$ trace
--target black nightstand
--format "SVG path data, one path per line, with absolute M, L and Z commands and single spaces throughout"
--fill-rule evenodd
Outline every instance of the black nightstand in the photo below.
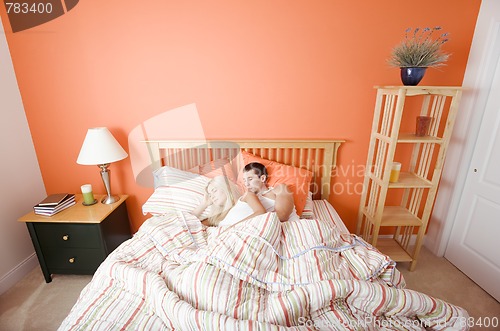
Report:
M 33 211 L 21 217 L 18 221 L 26 223 L 47 284 L 52 281 L 51 274 L 93 274 L 105 258 L 117 247 L 126 240 L 131 238 L 131 233 L 128 214 L 125 201 L 129 196 L 120 194 L 120 200 L 112 204 L 107 205 L 99 202 L 92 206 L 84 206 L 82 195 L 76 195 L 76 204 L 50 217 L 37 215 Z M 100 201 L 103 196 L 95 196 Z

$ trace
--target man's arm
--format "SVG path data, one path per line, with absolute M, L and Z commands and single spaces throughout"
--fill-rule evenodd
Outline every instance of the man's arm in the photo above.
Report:
M 259 215 L 266 213 L 266 211 L 259 199 L 255 194 L 251 192 L 247 192 L 243 197 L 242 200 L 245 202 L 252 208 L 253 212 L 250 216 L 246 217 L 245 220 L 253 217 Z
M 274 188 L 273 191 L 276 195 L 275 204 L 275 211 L 277 215 L 281 222 L 288 221 L 289 217 L 293 210 L 294 206 L 293 194 L 288 188 L 286 184 L 280 184 Z

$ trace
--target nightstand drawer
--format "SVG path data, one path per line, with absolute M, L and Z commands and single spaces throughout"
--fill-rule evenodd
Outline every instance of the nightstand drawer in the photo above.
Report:
M 98 226 L 86 224 L 70 224 L 40 223 L 34 224 L 37 235 L 40 240 L 42 247 L 59 247 L 64 248 L 68 247 L 91 248 L 97 248 L 101 247 L 101 239 Z
M 60 269 L 94 272 L 106 257 L 100 249 L 90 249 L 70 248 L 61 250 L 61 249 L 54 247 L 43 249 L 44 257 L 48 267 L 52 269 Z

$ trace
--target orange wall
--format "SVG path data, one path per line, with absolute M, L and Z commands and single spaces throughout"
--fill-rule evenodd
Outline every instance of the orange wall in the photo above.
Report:
M 1 13 L 23 101 L 47 192 L 52 193 L 63 191 L 78 192 L 81 184 L 90 182 L 98 193 L 104 191 L 97 167 L 76 165 L 76 159 L 88 127 L 107 126 L 127 151 L 127 137 L 131 130 L 150 118 L 176 107 L 196 103 L 205 135 L 210 138 L 339 138 L 348 140 L 340 149 L 338 175 L 334 188 L 336 194 L 330 199 L 350 229 L 354 232 L 363 167 L 366 159 L 375 95 L 374 85 L 400 85 L 399 70 L 388 66 L 386 60 L 392 47 L 400 41 L 407 27 L 441 26 L 451 34 L 445 49 L 453 54 L 448 65 L 438 70 L 429 69 L 421 85 L 461 85 L 481 0 L 422 0 L 417 3 L 397 0 L 362 1 L 306 0 L 198 1 L 189 0 L 129 1 L 116 0 L 106 1 L 86 0 L 64 15 L 43 25 L 17 33 L 12 33 L 2 5 Z M 153 189 L 139 186 L 135 181 L 128 159 L 112 165 L 112 186 L 115 193 L 125 193 L 131 196 L 128 205 L 134 230 L 145 220 L 140 208 Z

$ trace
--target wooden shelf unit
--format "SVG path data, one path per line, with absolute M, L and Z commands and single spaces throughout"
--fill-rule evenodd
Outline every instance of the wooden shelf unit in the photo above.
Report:
M 398 262 L 410 262 L 410 270 L 414 270 L 432 210 L 445 158 L 446 150 L 451 136 L 462 91 L 460 87 L 408 86 L 384 86 L 378 87 L 371 135 L 356 232 L 368 242 Z M 412 131 L 410 124 L 415 128 L 416 116 L 428 116 L 432 118 L 428 133 L 424 136 L 416 136 Z M 402 163 L 402 168 L 398 182 L 389 182 L 392 164 L 395 160 Z M 393 238 L 379 238 L 381 227 L 393 227 L 387 230 Z

